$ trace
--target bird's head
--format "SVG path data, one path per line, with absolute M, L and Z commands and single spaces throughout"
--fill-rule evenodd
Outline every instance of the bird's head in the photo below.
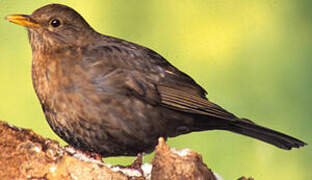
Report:
M 40 8 L 36 10 L 30 15 L 17 14 L 11 15 L 6 16 L 6 19 L 11 22 L 21 25 L 27 28 L 29 33 L 29 39 L 33 50 L 42 50 L 44 51 L 48 49 L 50 50 L 68 46 L 82 45 L 87 42 L 88 42 L 95 37 L 97 33 L 91 28 L 81 15 L 71 8 L 67 6 L 58 4 L 50 4 Z

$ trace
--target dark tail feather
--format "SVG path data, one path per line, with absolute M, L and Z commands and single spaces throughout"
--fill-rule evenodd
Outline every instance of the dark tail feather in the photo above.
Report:
M 216 129 L 227 130 L 240 134 L 255 138 L 268 143 L 276 146 L 282 149 L 289 150 L 292 148 L 298 148 L 308 144 L 300 140 L 277 131 L 273 130 L 254 124 L 253 122 L 246 119 L 238 119 L 236 120 L 230 121 L 228 120 L 225 122 L 221 120 L 222 124 L 221 126 L 214 128 Z M 204 125 L 203 120 L 200 125 Z
M 303 146 L 307 144 L 306 143 L 300 140 L 282 133 L 263 127 L 249 122 L 246 122 L 242 120 L 238 120 L 237 122 L 231 123 L 228 130 L 234 132 L 252 137 L 258 139 L 286 150 L 290 150 L 292 148 L 298 148 Z

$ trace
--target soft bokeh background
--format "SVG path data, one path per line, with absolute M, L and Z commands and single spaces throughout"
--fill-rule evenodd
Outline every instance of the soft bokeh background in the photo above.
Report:
M 29 46 L 26 31 L 21 27 L 4 21 L 4 15 L 15 13 L 24 13 L 29 14 L 34 10 L 48 3 L 56 2 L 68 5 L 79 11 L 94 28 L 103 33 L 119 37 L 152 48 L 161 54 L 177 67 L 190 75 L 209 92 L 209 98 L 220 105 L 240 116 L 247 117 L 258 123 L 300 138 L 311 144 L 312 140 L 311 134 L 312 126 L 311 116 L 312 88 L 312 1 L 280 0 L 173 0 L 133 1 L 119 0 L 104 1 L 100 0 L 51 1 L 41 0 L 25 1 L 19 0 L 0 0 L 0 119 L 22 127 L 29 128 L 44 136 L 61 141 L 50 129 L 45 119 L 31 83 L 31 51 Z M 211 131 L 190 134 L 171 139 L 167 142 L 172 146 L 178 148 L 190 148 L 202 154 L 204 161 L 215 171 L 226 179 L 234 179 L 243 175 L 252 176 L 258 179 L 281 179 L 285 180 L 296 179 L 312 179 L 312 146 L 290 151 L 284 151 L 259 141 L 223 131 Z M 120 163 L 129 164 L 134 158 L 117 157 L 104 159 L 104 161 L 114 164 Z M 150 160 L 151 155 L 145 157 L 146 161 Z

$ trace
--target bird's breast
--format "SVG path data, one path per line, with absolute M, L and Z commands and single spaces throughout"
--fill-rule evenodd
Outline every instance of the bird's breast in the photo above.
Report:
M 90 110 L 89 106 L 93 103 L 97 103 L 99 99 L 94 93 L 96 88 L 92 85 L 91 81 L 86 73 L 81 67 L 78 60 L 75 56 L 67 57 L 62 57 L 55 55 L 39 55 L 33 54 L 32 72 L 33 86 L 41 104 L 44 106 L 44 111 L 48 111 L 57 116 L 59 121 L 62 121 L 62 119 L 70 119 L 77 116 L 84 116 L 85 112 Z

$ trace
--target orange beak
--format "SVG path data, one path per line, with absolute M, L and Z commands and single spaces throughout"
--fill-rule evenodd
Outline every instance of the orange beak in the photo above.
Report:
M 13 23 L 26 27 L 30 28 L 33 27 L 39 27 L 39 24 L 33 20 L 27 15 L 17 14 L 13 14 L 15 15 L 9 15 L 5 17 L 6 20 Z

